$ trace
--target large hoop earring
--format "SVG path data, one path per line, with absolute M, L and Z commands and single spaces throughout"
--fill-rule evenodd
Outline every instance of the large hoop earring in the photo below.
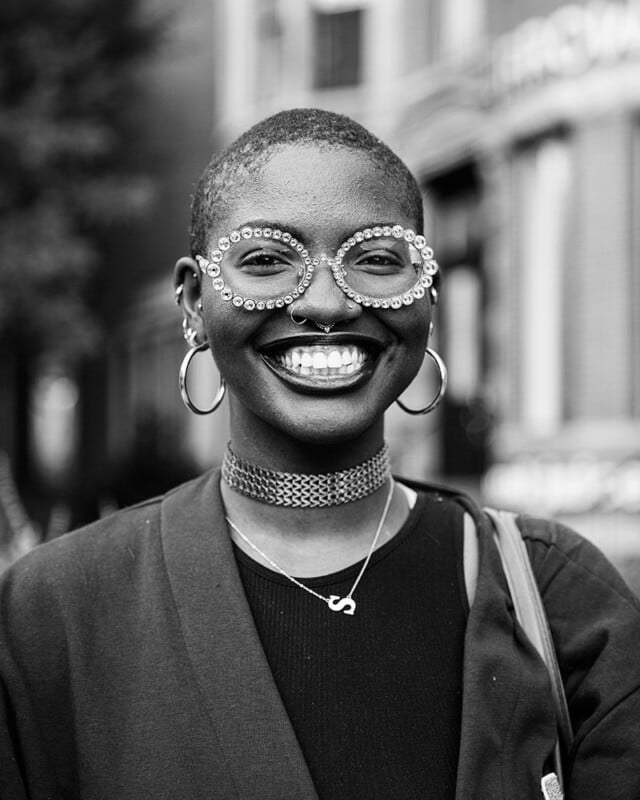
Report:
M 202 352 L 208 349 L 207 342 L 191 347 L 184 357 L 179 370 L 179 385 L 182 401 L 189 410 L 198 415 L 206 415 L 215 411 L 222 402 L 226 391 L 226 383 L 223 377 L 220 378 L 220 384 L 211 406 L 207 409 L 201 409 L 194 404 L 189 396 L 187 384 L 187 375 L 190 364 L 193 357 L 196 353 Z
M 446 391 L 448 376 L 447 368 L 443 360 L 437 352 L 431 348 L 427 348 L 425 352 L 435 363 L 439 371 L 441 383 L 438 393 L 434 398 L 426 407 L 419 409 L 410 409 L 397 398 L 396 402 L 402 410 L 411 415 L 424 415 L 434 410 L 438 405 L 442 399 Z

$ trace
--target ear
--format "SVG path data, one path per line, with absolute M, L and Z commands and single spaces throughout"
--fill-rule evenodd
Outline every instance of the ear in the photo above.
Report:
M 201 280 L 200 270 L 196 261 L 190 257 L 182 257 L 176 263 L 174 270 L 174 284 L 176 291 L 176 300 L 182 309 L 184 319 L 189 327 L 197 332 L 197 342 L 203 342 L 207 340 L 202 307 Z

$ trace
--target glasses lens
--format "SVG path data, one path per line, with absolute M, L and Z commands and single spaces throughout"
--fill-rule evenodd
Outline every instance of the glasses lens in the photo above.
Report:
M 226 251 L 215 251 L 211 257 L 220 267 L 220 276 L 227 290 L 231 290 L 235 294 L 258 301 L 281 297 L 294 291 L 304 277 L 306 250 L 291 237 L 284 234 L 287 239 L 259 236 L 253 235 L 235 242 L 231 241 Z
M 408 291 L 414 287 L 420 276 L 422 269 L 422 260 L 419 252 L 411 243 L 391 237 L 378 238 L 357 242 L 344 254 L 341 265 L 342 277 L 349 288 L 361 294 L 376 298 L 390 298 Z

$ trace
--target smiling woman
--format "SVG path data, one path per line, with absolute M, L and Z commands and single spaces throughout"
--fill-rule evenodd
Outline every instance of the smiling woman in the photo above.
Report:
M 440 390 L 413 414 L 432 410 L 446 389 L 446 365 L 428 345 L 439 288 L 438 264 L 424 234 L 419 187 L 401 160 L 373 135 L 347 117 L 313 109 L 285 111 L 253 127 L 206 167 L 194 197 L 190 254 L 176 262 L 175 283 L 188 350 L 179 376 L 186 407 L 197 413 L 212 413 L 227 396 L 230 408 L 229 442 L 221 469 L 38 549 L 5 574 L 0 602 L 0 795 L 15 800 L 145 798 L 327 800 L 436 797 L 453 799 L 561 797 L 552 757 L 558 738 L 558 722 L 546 668 L 516 620 L 489 518 L 460 492 L 391 476 L 384 413 L 409 385 L 427 353 L 442 378 Z M 640 796 L 640 655 L 640 606 L 610 564 L 577 534 L 550 522 L 520 517 L 518 524 L 540 586 L 564 679 L 575 738 L 563 754 L 566 798 L 621 800 Z M 214 358 L 223 382 L 209 409 L 198 409 L 189 397 L 187 373 L 195 355 Z

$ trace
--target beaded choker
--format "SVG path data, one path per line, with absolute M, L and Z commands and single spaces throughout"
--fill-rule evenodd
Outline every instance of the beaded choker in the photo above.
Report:
M 221 475 L 229 487 L 246 496 L 261 502 L 282 507 L 311 508 L 335 506 L 355 501 L 368 496 L 380 488 L 391 475 L 388 447 L 386 443 L 373 457 L 350 469 L 330 473 L 312 474 L 280 472 L 261 467 L 237 457 L 228 445 L 224 455 Z

